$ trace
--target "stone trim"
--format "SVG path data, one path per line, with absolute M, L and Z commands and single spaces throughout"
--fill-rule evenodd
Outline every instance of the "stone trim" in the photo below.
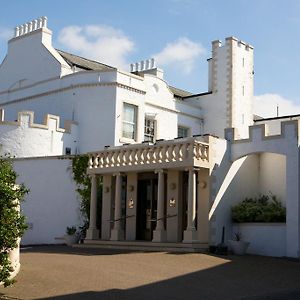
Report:
M 141 94 L 146 94 L 146 92 L 141 90 L 137 89 L 131 87 L 120 83 L 114 82 L 104 82 L 100 83 L 90 83 L 70 85 L 66 87 L 49 91 L 47 92 L 37 94 L 30 96 L 25 97 L 6 102 L 0 103 L 0 105 L 8 105 L 17 103 L 33 99 L 42 97 L 61 92 L 63 92 L 74 89 L 79 88 L 99 87 L 106 86 L 113 86 L 125 89 Z

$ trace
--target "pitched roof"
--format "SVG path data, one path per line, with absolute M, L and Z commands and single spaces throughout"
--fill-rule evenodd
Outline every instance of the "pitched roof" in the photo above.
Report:
M 57 49 L 56 50 L 69 65 L 73 67 L 74 66 L 78 67 L 85 70 L 106 71 L 112 70 L 116 70 L 117 68 L 92 60 L 76 55 Z M 192 96 L 193 94 L 187 91 L 177 88 L 170 86 L 169 87 L 171 91 L 174 95 L 176 97 L 184 98 L 185 97 Z
M 190 96 L 193 94 L 189 92 L 184 90 L 180 89 L 170 86 L 169 87 L 169 88 L 174 95 L 175 96 L 182 98 L 185 97 Z
M 116 68 L 103 64 L 99 62 L 84 58 L 67 52 L 57 49 L 56 48 L 57 51 L 70 66 L 75 66 L 85 70 L 89 70 L 102 71 L 116 70 Z

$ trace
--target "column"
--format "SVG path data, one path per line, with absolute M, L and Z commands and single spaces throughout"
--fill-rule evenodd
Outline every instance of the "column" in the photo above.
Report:
M 165 218 L 165 213 L 164 192 L 164 174 L 163 170 L 159 170 L 155 172 L 158 174 L 158 191 L 157 212 L 157 219 L 156 228 L 153 233 L 153 242 L 161 242 L 166 241 L 166 233 L 164 223 L 165 221 L 164 216 Z
M 101 239 L 104 240 L 110 240 L 111 232 L 111 224 L 112 226 L 111 219 L 113 218 L 112 213 L 112 202 L 114 201 L 113 197 L 112 184 L 112 175 L 103 175 L 103 179 L 102 198 L 102 214 L 101 235 Z
M 193 168 L 189 169 L 188 188 L 188 213 L 187 227 L 185 231 L 184 232 L 184 238 L 183 242 L 186 243 L 191 243 L 196 241 L 197 239 L 197 234 L 195 226 L 196 208 L 196 176 L 195 171 Z
M 204 243 L 208 243 L 209 241 L 209 208 L 210 210 L 209 201 L 209 169 L 200 168 L 198 172 L 198 179 L 197 186 L 198 194 L 197 192 L 198 197 L 197 202 L 197 229 L 199 242 Z
M 122 177 L 121 173 L 118 173 L 114 176 L 116 176 L 115 196 L 115 203 L 114 220 L 115 220 L 113 229 L 111 233 L 111 240 L 115 240 L 116 241 L 125 239 L 124 238 L 124 233 L 122 229 L 122 208 L 121 204 L 122 200 Z
M 98 230 L 96 225 L 97 215 L 97 178 L 95 174 L 93 175 L 91 175 L 91 191 L 90 210 L 90 218 L 89 227 L 86 234 L 86 239 L 98 239 L 99 237 L 99 230 Z

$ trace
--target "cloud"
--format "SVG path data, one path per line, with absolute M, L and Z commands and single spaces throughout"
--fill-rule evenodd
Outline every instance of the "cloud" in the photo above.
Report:
M 129 69 L 129 64 L 127 60 L 127 56 L 134 51 L 135 47 L 134 42 L 121 31 L 112 27 L 103 25 L 89 25 L 85 26 L 69 26 L 62 29 L 58 36 L 58 42 L 69 50 L 77 53 L 82 56 L 124 69 Z
M 254 97 L 254 113 L 257 115 L 264 117 L 276 117 L 277 113 L 277 105 L 279 108 L 279 116 L 298 114 L 300 114 L 300 105 L 297 104 L 288 99 L 286 99 L 280 95 L 276 94 L 262 94 L 264 95 L 259 95 Z
M 13 37 L 13 31 L 10 29 L 12 28 L 0 27 L 0 39 L 7 40 Z
M 185 37 L 182 37 L 174 42 L 167 44 L 164 49 L 160 52 L 153 55 L 156 60 L 158 65 L 169 66 L 177 68 L 182 70 L 185 74 L 189 74 L 194 69 L 195 62 L 198 58 L 206 52 L 202 45 L 200 43 L 196 43 Z

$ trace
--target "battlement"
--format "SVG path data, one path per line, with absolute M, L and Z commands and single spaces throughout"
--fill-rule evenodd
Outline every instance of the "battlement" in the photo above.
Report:
M 17 120 L 13 121 L 8 121 L 4 119 L 4 110 L 0 108 L 0 155 L 8 153 L 12 156 L 17 157 L 39 157 L 79 153 L 78 136 L 78 131 L 77 124 L 66 120 L 64 128 L 60 128 L 60 119 L 58 116 L 47 114 L 44 118 L 44 122 L 40 124 L 34 122 L 34 113 L 31 111 L 25 111 L 19 112 Z
M 292 139 L 298 139 L 299 135 L 300 120 L 293 120 L 281 122 L 281 129 L 279 134 L 269 134 L 269 128 L 268 124 L 264 124 L 249 126 L 249 137 L 245 139 L 238 139 L 235 128 L 229 128 L 225 129 L 225 139 L 233 143 L 243 143 L 256 142 L 287 138 Z
M 24 111 L 18 112 L 18 116 L 17 120 L 13 121 L 9 121 L 5 120 L 5 116 L 4 118 L 5 113 L 4 109 L 0 109 L 0 125 L 21 126 L 30 128 L 34 128 L 47 130 L 51 129 L 62 133 L 71 133 L 71 129 L 72 125 L 77 125 L 77 123 L 72 121 L 66 120 L 64 123 L 64 128 L 60 128 L 60 117 L 58 116 L 53 115 L 49 114 L 45 115 L 43 124 L 34 123 L 34 112 L 30 111 Z
M 225 38 L 225 45 L 222 45 L 222 41 L 218 40 L 216 40 L 212 41 L 212 51 L 217 50 L 215 49 L 228 46 L 231 44 L 235 44 L 239 47 L 244 47 L 245 50 L 249 51 L 250 49 L 253 50 L 254 48 L 253 46 L 241 40 L 239 40 L 235 37 L 232 36 L 230 37 Z
M 47 28 L 47 20 L 48 20 L 46 16 L 45 16 L 38 18 L 31 21 L 15 27 L 14 36 L 15 37 L 17 37 L 22 36 L 37 30 L 43 28 Z

